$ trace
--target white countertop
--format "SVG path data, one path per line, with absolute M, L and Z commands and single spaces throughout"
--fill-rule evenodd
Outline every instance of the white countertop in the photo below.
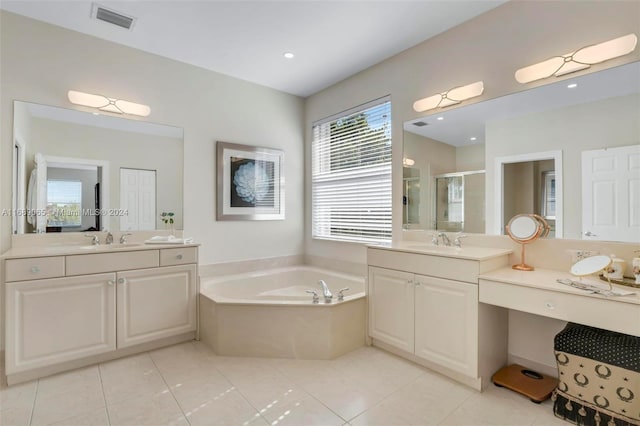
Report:
M 405 252 L 419 254 L 424 254 L 445 257 L 481 261 L 490 259 L 510 254 L 514 251 L 508 249 L 501 249 L 471 246 L 454 247 L 452 246 L 436 246 L 429 243 L 416 241 L 402 241 L 396 243 L 390 244 L 370 245 L 369 248 Z
M 109 253 L 133 251 L 166 249 L 175 248 L 196 247 L 201 245 L 197 243 L 183 244 L 151 244 L 137 243 L 117 244 L 116 243 L 109 245 L 71 245 L 67 244 L 24 247 L 11 248 L 0 256 L 0 258 L 9 259 L 32 257 L 61 256 L 70 255 L 77 255 L 101 253 Z
M 486 273 L 479 275 L 480 280 L 488 280 L 502 282 L 510 284 L 564 293 L 610 300 L 618 302 L 628 303 L 640 305 L 640 289 L 627 286 L 622 286 L 613 284 L 613 288 L 625 291 L 631 291 L 636 293 L 632 295 L 622 296 L 606 296 L 589 292 L 556 282 L 557 279 L 571 279 L 578 282 L 579 278 L 567 272 L 541 269 L 536 269 L 533 271 L 521 271 L 510 268 L 502 268 Z M 608 288 L 607 282 L 601 280 L 596 276 L 582 278 L 582 282 L 590 284 L 596 284 L 604 288 Z

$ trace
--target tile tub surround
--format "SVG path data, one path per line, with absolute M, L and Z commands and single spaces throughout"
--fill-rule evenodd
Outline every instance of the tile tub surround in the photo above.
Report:
M 200 338 L 220 355 L 277 357 L 307 359 L 332 359 L 364 345 L 365 339 L 366 302 L 363 277 L 350 276 L 307 266 L 298 266 L 216 278 L 202 279 L 199 298 Z M 335 296 L 332 304 L 323 303 L 322 293 L 317 281 L 324 278 Z M 316 289 L 320 298 L 320 303 L 312 304 L 311 295 L 304 293 L 305 289 Z M 336 300 L 338 290 L 345 287 L 351 288 L 342 302 Z M 273 296 L 275 292 L 282 296 Z
M 373 347 L 363 347 L 334 360 L 318 361 L 287 359 L 242 358 L 217 356 L 205 344 L 193 341 L 109 362 L 10 387 L 0 383 L 0 425 L 11 426 L 58 424 L 73 425 L 205 425 L 209 424 L 310 425 L 479 425 L 564 425 L 568 424 L 554 417 L 550 401 L 537 405 L 516 393 L 493 386 L 483 393 L 479 393 L 424 368 Z

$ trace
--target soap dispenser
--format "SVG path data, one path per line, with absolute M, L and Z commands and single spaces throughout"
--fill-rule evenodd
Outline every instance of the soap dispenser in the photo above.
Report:
M 604 272 L 604 276 L 610 279 L 616 279 L 621 280 L 623 279 L 626 263 L 625 259 L 618 258 L 613 254 L 609 257 L 611 257 L 612 261 L 609 267 L 606 268 Z

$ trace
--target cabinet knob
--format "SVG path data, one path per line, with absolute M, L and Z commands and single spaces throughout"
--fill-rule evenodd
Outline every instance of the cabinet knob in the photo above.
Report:
M 183 255 L 182 254 L 178 254 L 177 256 L 176 254 L 176 259 L 180 260 L 183 259 Z
M 118 284 L 124 284 L 126 283 L 126 279 L 124 278 L 120 278 L 117 280 Z
M 30 271 L 32 272 L 30 273 L 36 273 L 40 272 L 40 268 L 36 266 L 32 266 L 34 267 L 31 267 Z
M 115 280 L 108 280 L 107 283 L 109 286 L 113 286 L 115 284 L 114 281 Z

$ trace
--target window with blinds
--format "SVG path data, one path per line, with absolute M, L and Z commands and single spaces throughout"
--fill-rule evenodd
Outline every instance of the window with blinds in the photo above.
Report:
M 47 180 L 47 226 L 66 227 L 77 227 L 81 225 L 82 187 L 82 181 Z
M 391 104 L 389 98 L 384 98 L 314 124 L 313 129 L 312 158 L 312 238 L 370 243 L 390 241 L 392 224 L 391 167 L 392 148 L 391 143 Z

